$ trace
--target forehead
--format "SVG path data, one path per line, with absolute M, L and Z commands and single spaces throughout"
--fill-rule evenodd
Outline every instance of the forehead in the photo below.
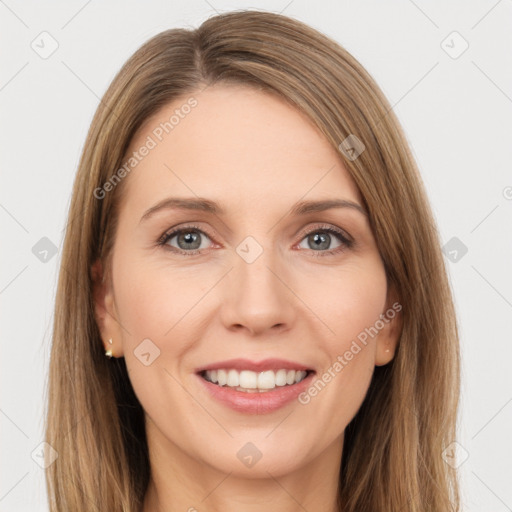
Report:
M 164 107 L 144 123 L 132 141 L 125 162 L 135 152 L 140 153 L 129 175 L 124 202 L 139 210 L 169 195 L 180 195 L 222 198 L 222 204 L 232 205 L 238 209 L 258 204 L 261 208 L 271 200 L 280 211 L 301 198 L 341 197 L 345 199 L 360 200 L 359 191 L 343 164 L 341 157 L 314 125 L 296 109 L 274 95 L 244 86 L 222 84 L 213 86 L 179 98 Z M 144 146 L 151 149 L 140 151 Z

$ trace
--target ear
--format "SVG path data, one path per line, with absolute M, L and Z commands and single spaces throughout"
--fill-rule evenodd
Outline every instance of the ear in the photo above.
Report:
M 403 322 L 402 305 L 398 300 L 397 294 L 394 289 L 388 287 L 388 291 L 385 309 L 381 316 L 382 325 L 379 321 L 379 327 L 385 324 L 379 331 L 376 342 L 375 366 L 381 366 L 387 364 L 393 359 L 397 348 L 402 329 Z
M 93 283 L 93 294 L 95 317 L 102 339 L 103 344 L 105 351 L 111 350 L 114 357 L 120 357 L 124 354 L 122 346 L 121 331 L 117 318 L 115 307 L 113 289 L 111 279 L 105 279 L 105 275 L 102 263 L 98 258 L 91 267 L 91 272 Z

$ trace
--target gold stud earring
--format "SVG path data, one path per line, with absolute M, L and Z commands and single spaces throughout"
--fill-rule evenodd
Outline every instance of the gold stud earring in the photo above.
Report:
M 105 351 L 105 356 L 109 358 L 109 359 L 113 357 L 113 354 L 112 349 L 109 349 Z M 109 344 L 112 345 L 113 341 L 111 337 L 108 341 Z

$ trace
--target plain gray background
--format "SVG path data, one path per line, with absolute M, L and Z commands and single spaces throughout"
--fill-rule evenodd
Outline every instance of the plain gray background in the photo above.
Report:
M 384 91 L 404 127 L 418 163 L 439 225 L 459 317 L 463 362 L 463 387 L 456 464 L 460 464 L 465 512 L 512 512 L 512 368 L 512 272 L 512 174 L 509 166 L 512 159 L 512 2 L 508 0 L 431 2 L 417 0 L 314 2 L 299 0 L 232 2 L 217 0 L 124 2 L 99 0 L 55 2 L 0 0 L 0 54 L 1 158 L 0 220 L 2 231 L 0 279 L 1 322 L 0 423 L 1 462 L 0 511 L 47 511 L 43 469 L 37 463 L 43 432 L 43 393 L 46 379 L 56 283 L 64 225 L 74 177 L 86 134 L 99 100 L 121 65 L 143 42 L 160 31 L 176 27 L 194 28 L 211 15 L 233 9 L 254 8 L 281 12 L 305 22 L 338 41 L 366 67 Z

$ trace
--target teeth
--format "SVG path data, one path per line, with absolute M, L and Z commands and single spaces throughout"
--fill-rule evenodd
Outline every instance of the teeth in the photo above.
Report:
M 307 376 L 307 371 L 280 369 L 276 371 L 271 370 L 257 373 L 252 371 L 246 370 L 238 371 L 234 369 L 219 369 L 217 370 L 208 370 L 203 373 L 205 379 L 220 386 L 225 386 L 234 388 L 240 391 L 255 392 L 261 392 L 283 386 L 295 384 L 303 380 Z
M 217 371 L 217 379 L 218 385 L 223 386 L 227 383 L 227 374 L 225 370 L 220 369 L 218 370 Z M 208 372 L 205 373 L 208 374 Z
M 227 386 L 230 387 L 237 387 L 240 385 L 238 372 L 235 370 L 231 369 L 228 373 L 227 378 Z
M 287 374 L 287 370 L 283 369 L 279 370 L 275 373 L 275 385 L 278 386 L 283 386 L 287 384 L 286 379 Z
M 246 389 L 258 389 L 258 376 L 255 372 L 249 371 L 241 371 L 239 375 L 239 386 Z

